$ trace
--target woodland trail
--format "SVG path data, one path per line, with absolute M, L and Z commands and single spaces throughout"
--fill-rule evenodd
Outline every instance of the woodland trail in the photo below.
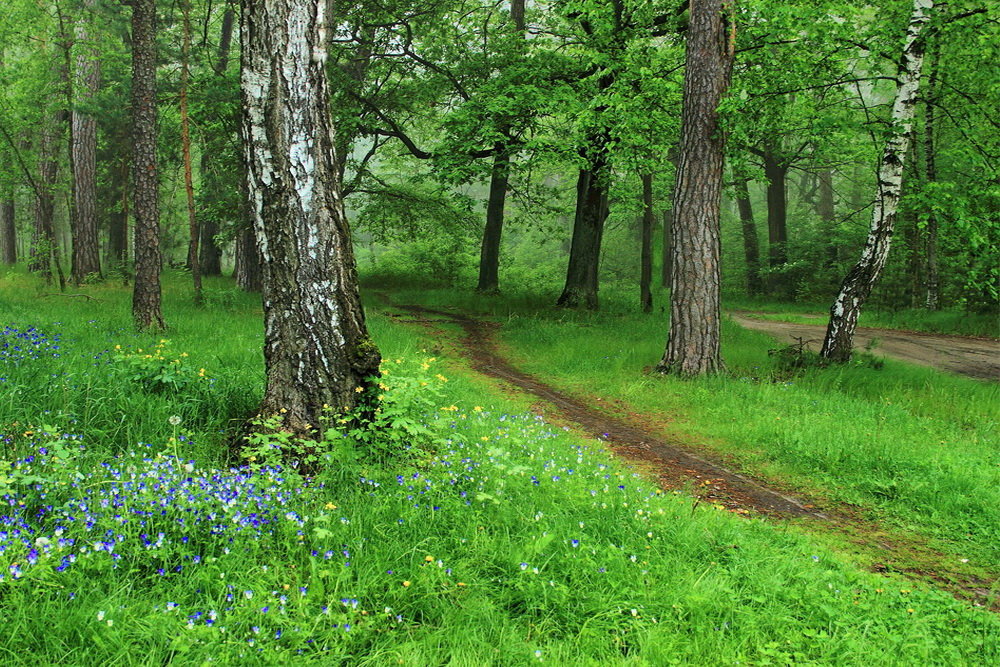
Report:
M 884 356 L 903 361 L 980 379 L 1000 381 L 1000 342 L 993 340 L 960 336 L 942 335 L 886 329 L 858 327 L 855 337 L 855 349 L 863 349 L 875 339 L 876 343 L 872 353 L 877 356 Z M 791 344 L 800 338 L 811 351 L 819 351 L 826 331 L 825 324 L 801 324 L 759 319 L 754 317 L 754 313 L 740 311 L 729 313 L 734 322 L 746 328 L 766 333 L 776 338 L 780 343 Z
M 693 503 L 715 505 L 741 515 L 763 515 L 778 519 L 802 519 L 822 532 L 840 534 L 847 549 L 879 554 L 869 569 L 879 573 L 894 572 L 929 583 L 964 599 L 1000 612 L 1000 602 L 991 593 L 995 578 L 985 579 L 954 567 L 953 560 L 933 549 L 923 537 L 888 532 L 864 517 L 861 507 L 817 507 L 824 501 L 800 499 L 761 481 L 755 480 L 702 454 L 676 436 L 651 428 L 649 418 L 629 411 L 620 404 L 604 401 L 603 407 L 615 410 L 613 415 L 596 408 L 589 399 L 564 392 L 513 366 L 501 353 L 494 334 L 501 325 L 459 313 L 413 305 L 392 304 L 384 293 L 380 295 L 386 306 L 385 314 L 402 322 L 420 325 L 439 337 L 444 333 L 440 325 L 458 325 L 463 333 L 456 352 L 465 357 L 476 372 L 502 382 L 511 391 L 527 394 L 539 399 L 531 409 L 551 422 L 570 426 L 604 442 L 612 452 L 656 479 L 662 489 L 685 490 L 696 498 Z

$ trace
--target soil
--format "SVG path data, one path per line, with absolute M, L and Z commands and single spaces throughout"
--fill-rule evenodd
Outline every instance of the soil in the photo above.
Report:
M 832 506 L 823 499 L 799 497 L 737 471 L 678 437 L 649 417 L 630 412 L 624 406 L 599 398 L 570 395 L 514 367 L 502 354 L 496 342 L 497 323 L 475 319 L 467 315 L 413 305 L 388 304 L 388 299 L 383 296 L 389 308 L 406 312 L 387 315 L 425 326 L 440 337 L 440 324 L 460 325 L 464 335 L 457 351 L 466 358 L 475 371 L 503 382 L 511 390 L 536 398 L 532 409 L 551 423 L 567 425 L 605 443 L 610 450 L 657 480 L 663 490 L 683 490 L 694 496 L 694 506 L 703 503 L 718 506 L 740 515 L 762 515 L 775 519 L 804 519 L 817 530 L 840 535 L 848 544 L 847 549 L 861 558 L 875 558 L 869 567 L 873 572 L 893 572 L 931 583 L 975 604 L 1000 610 L 1000 602 L 991 591 L 997 582 L 951 564 L 953 558 L 936 551 L 925 539 L 912 535 L 889 534 L 859 508 Z M 612 411 L 614 415 L 596 407 L 595 403 Z
M 975 378 L 1000 381 L 1000 341 L 978 338 L 860 327 L 856 331 L 854 342 L 856 349 L 865 349 L 872 345 L 871 353 L 875 356 L 883 356 Z M 801 338 L 812 351 L 818 351 L 825 335 L 825 324 L 801 324 L 759 319 L 749 312 L 735 312 L 729 314 L 735 322 L 746 328 L 767 333 L 781 342 L 791 344 Z

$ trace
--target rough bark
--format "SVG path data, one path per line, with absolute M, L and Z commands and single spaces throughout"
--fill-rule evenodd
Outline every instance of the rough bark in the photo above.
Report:
M 132 32 L 132 117 L 133 135 L 134 247 L 135 267 L 132 312 L 137 329 L 141 331 L 166 329 L 161 310 L 159 227 L 157 154 L 156 149 L 157 125 L 156 88 L 156 17 L 155 0 L 133 0 Z
M 744 179 L 738 179 L 735 184 L 736 199 L 741 225 L 746 271 L 747 294 L 754 296 L 763 294 L 763 281 L 761 275 L 759 241 L 748 188 L 748 181 Z
M 73 280 L 77 285 L 93 275 L 101 276 L 97 204 L 97 119 L 87 108 L 92 105 L 100 87 L 100 61 L 96 48 L 88 35 L 89 14 L 93 9 L 95 0 L 84 0 L 82 6 L 85 14 L 76 23 L 76 84 L 75 89 L 76 103 L 73 107 L 71 125 L 74 204 L 74 221 L 71 272 Z
M 57 147 L 58 143 L 57 129 L 62 123 L 57 117 L 44 120 L 40 131 L 37 149 L 38 163 L 38 170 L 34 193 L 33 230 L 29 252 L 29 271 L 41 273 L 49 283 L 52 279 L 52 270 L 56 241 L 54 230 L 54 212 L 55 208 L 54 191 L 58 175 Z
M 673 240 L 672 236 L 673 212 L 672 208 L 667 208 L 662 213 L 663 226 L 662 235 L 662 251 L 661 274 L 661 286 L 667 288 L 671 286 Z
M 378 349 L 368 335 L 359 296 L 351 238 L 339 190 L 334 133 L 328 107 L 329 94 L 326 71 L 326 0 L 245 0 L 241 23 L 243 122 L 249 190 L 258 245 L 263 261 L 266 386 L 260 410 L 265 414 L 283 413 L 285 428 L 297 433 L 313 431 L 326 405 L 342 409 L 373 401 L 380 360 Z
M 720 317 L 720 204 L 722 184 L 724 137 L 719 126 L 718 105 L 729 84 L 733 60 L 735 29 L 727 20 L 727 4 L 720 0 L 692 0 L 686 48 L 680 151 L 674 198 L 674 242 L 670 326 L 666 350 L 656 370 L 687 376 L 716 372 L 723 368 L 719 343 Z
M 0 262 L 10 265 L 17 263 L 17 244 L 15 220 L 15 203 L 12 196 L 9 195 L 0 202 Z
M 525 0 L 511 0 L 510 5 L 511 17 L 517 31 L 521 33 L 524 33 L 526 29 L 525 16 Z
M 608 171 L 604 156 L 596 159 L 589 168 L 580 170 L 578 178 L 576 211 L 565 285 L 562 293 L 557 301 L 557 306 L 574 308 L 582 306 L 592 310 L 598 309 L 598 282 L 600 253 L 604 223 L 609 213 L 608 200 Z
M 768 257 L 770 272 L 768 276 L 768 288 L 771 294 L 783 298 L 790 296 L 791 292 L 787 277 L 782 271 L 788 261 L 787 248 L 787 203 L 786 184 L 788 164 L 780 158 L 774 149 L 769 147 L 763 153 L 765 177 L 767 181 L 766 197 L 767 201 L 768 241 Z
M 185 190 L 188 216 L 189 238 L 187 257 L 187 264 L 192 276 L 195 303 L 199 305 L 202 301 L 202 285 L 199 255 L 200 230 L 195 207 L 191 152 L 190 127 L 188 108 L 188 85 L 190 78 L 190 69 L 189 65 L 191 46 L 190 0 L 182 0 L 181 6 L 183 27 L 179 105 L 181 128 L 181 143 Z
M 904 161 L 909 148 L 924 52 L 921 32 L 928 20 L 934 0 L 914 0 L 897 77 L 899 83 L 891 111 L 892 131 L 881 157 L 878 173 L 878 190 L 869 233 L 859 261 L 848 273 L 831 308 L 831 315 L 820 356 L 841 363 L 851 358 L 854 334 L 861 309 L 871 292 L 885 264 L 890 248 L 894 224 L 900 198 Z
M 641 225 L 640 274 L 640 305 L 644 313 L 652 312 L 653 302 L 651 287 L 652 279 L 652 234 L 655 221 L 653 207 L 653 178 L 651 174 L 642 174 L 643 194 L 643 213 Z
M 477 291 L 484 293 L 497 293 L 499 289 L 499 263 L 506 196 L 508 185 L 510 160 L 509 153 L 498 145 L 491 173 L 489 196 L 486 213 L 486 222 L 482 240 Z

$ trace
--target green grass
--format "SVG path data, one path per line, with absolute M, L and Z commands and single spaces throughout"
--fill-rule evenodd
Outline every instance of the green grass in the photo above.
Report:
M 442 439 L 433 452 L 353 469 L 333 467 L 307 484 L 293 471 L 235 469 L 224 445 L 261 393 L 260 318 L 258 302 L 217 282 L 214 309 L 190 307 L 179 277 L 168 277 L 165 310 L 173 349 L 215 381 L 204 385 L 194 372 L 180 391 L 151 391 L 106 361 L 117 346 L 146 349 L 159 340 L 129 333 L 127 291 L 106 286 L 81 289 L 102 301 L 36 296 L 31 280 L 17 276 L 0 287 L 0 326 L 34 327 L 59 340 L 61 356 L 1 363 L 0 425 L 8 468 L 0 567 L 0 660 L 7 664 L 283 663 L 453 665 L 791 663 L 854 664 L 988 664 L 1000 661 L 1000 621 L 939 592 L 889 581 L 857 570 L 809 539 L 761 520 L 742 519 L 656 488 L 609 457 L 600 447 L 523 414 L 523 401 L 490 390 L 456 363 L 429 362 L 441 406 L 421 418 Z M 424 362 L 429 343 L 410 328 L 372 312 L 369 325 L 392 370 Z M 520 318 L 524 332 L 541 319 Z M 540 326 L 539 340 L 559 331 Z

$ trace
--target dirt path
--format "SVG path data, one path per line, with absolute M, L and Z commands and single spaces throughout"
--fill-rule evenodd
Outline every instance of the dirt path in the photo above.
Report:
M 860 327 L 855 336 L 855 348 L 863 349 L 874 339 L 877 343 L 872 352 L 875 356 L 884 356 L 976 378 L 1000 381 L 1000 342 L 984 339 Z M 825 334 L 825 324 L 801 324 L 759 319 L 753 317 L 753 313 L 735 312 L 729 314 L 735 322 L 746 328 L 770 334 L 783 344 L 790 344 L 800 338 L 807 342 L 809 349 L 818 352 Z
M 818 508 L 811 501 L 793 496 L 692 451 L 690 446 L 679 440 L 653 432 L 642 416 L 616 405 L 605 405 L 616 410 L 614 416 L 598 410 L 588 400 L 567 394 L 516 368 L 501 355 L 493 336 L 499 325 L 460 314 L 413 305 L 391 304 L 385 295 L 381 295 L 390 310 L 403 311 L 386 315 L 421 325 L 440 337 L 442 324 L 459 325 L 464 332 L 459 352 L 469 360 L 475 371 L 507 383 L 513 390 L 531 395 L 540 400 L 533 409 L 551 421 L 573 426 L 606 443 L 613 452 L 654 476 L 664 489 L 686 489 L 701 502 L 722 506 L 735 513 L 768 515 L 777 518 L 806 518 L 826 533 L 840 533 L 845 543 L 867 555 L 878 554 L 869 569 L 876 572 L 894 572 L 933 584 L 959 597 L 1000 611 L 1000 602 L 989 593 L 995 583 L 953 566 L 952 559 L 938 552 L 921 537 L 887 533 L 878 524 L 861 517 L 858 508 Z

